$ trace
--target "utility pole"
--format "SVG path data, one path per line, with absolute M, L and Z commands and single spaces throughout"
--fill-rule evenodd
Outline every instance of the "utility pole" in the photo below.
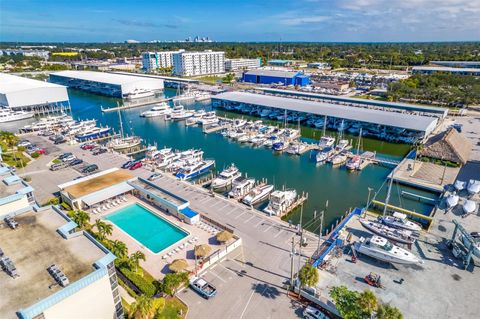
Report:
M 303 237 L 303 229 L 302 225 L 303 221 L 303 203 L 301 206 L 300 222 L 299 226 L 300 225 L 299 229 L 300 233 L 299 251 L 298 258 L 298 270 L 300 270 L 301 264 L 302 253 Z
M 319 236 L 318 240 L 317 251 L 319 251 L 320 247 L 321 239 L 323 231 L 324 212 L 325 211 L 321 211 L 320 223 L 319 232 Z
M 293 291 L 294 285 L 294 263 L 295 247 L 294 236 L 292 236 L 292 246 L 290 254 L 291 262 L 291 267 L 290 282 L 290 286 Z

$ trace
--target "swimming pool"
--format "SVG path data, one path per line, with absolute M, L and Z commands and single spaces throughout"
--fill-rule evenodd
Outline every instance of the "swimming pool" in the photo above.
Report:
M 137 204 L 132 204 L 106 216 L 106 219 L 110 221 L 147 248 L 154 253 L 157 253 L 181 240 L 189 235 L 189 234 L 173 224 L 157 215 L 141 205 Z

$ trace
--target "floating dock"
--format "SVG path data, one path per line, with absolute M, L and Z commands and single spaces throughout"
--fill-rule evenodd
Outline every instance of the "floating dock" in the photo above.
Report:
M 128 104 L 110 108 L 105 108 L 101 107 L 101 111 L 104 113 L 113 112 L 139 107 L 148 105 L 152 105 L 158 103 L 167 102 L 173 99 L 174 98 L 165 98 L 167 99 L 162 99 L 154 100 L 144 101 L 137 103 Z

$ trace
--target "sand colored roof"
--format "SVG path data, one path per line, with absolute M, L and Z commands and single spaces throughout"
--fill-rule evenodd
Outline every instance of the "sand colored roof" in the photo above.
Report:
M 423 156 L 438 159 L 446 160 L 464 165 L 469 159 L 472 148 L 471 142 L 455 129 L 452 128 L 447 131 L 436 135 L 429 139 L 425 145 L 424 149 L 420 151 L 420 155 Z
M 106 188 L 129 180 L 135 177 L 128 172 L 124 170 L 118 170 L 110 173 L 106 174 L 84 181 L 65 188 L 64 191 L 68 192 L 72 198 L 78 198 L 83 196 Z

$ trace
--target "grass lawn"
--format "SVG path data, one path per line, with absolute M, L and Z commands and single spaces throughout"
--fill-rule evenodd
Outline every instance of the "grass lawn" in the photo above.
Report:
M 18 168 L 22 168 L 22 163 L 23 161 L 23 166 L 26 166 L 30 160 L 29 158 L 24 155 L 22 151 L 17 151 L 13 153 L 12 150 L 6 150 L 6 149 L 5 145 L 1 145 L 2 149 L 2 158 L 5 163 L 10 166 L 14 166 Z
M 216 84 L 218 82 L 216 81 L 221 81 L 223 77 L 221 76 L 203 76 L 199 77 L 194 77 L 193 79 L 212 84 Z
M 159 312 L 155 317 L 155 319 L 170 319 L 185 318 L 185 316 L 187 312 L 188 307 L 184 304 L 178 299 L 178 298 L 175 297 L 171 298 L 166 298 L 165 302 L 165 306 L 162 311 Z M 183 315 L 179 315 L 180 311 L 182 311 Z

